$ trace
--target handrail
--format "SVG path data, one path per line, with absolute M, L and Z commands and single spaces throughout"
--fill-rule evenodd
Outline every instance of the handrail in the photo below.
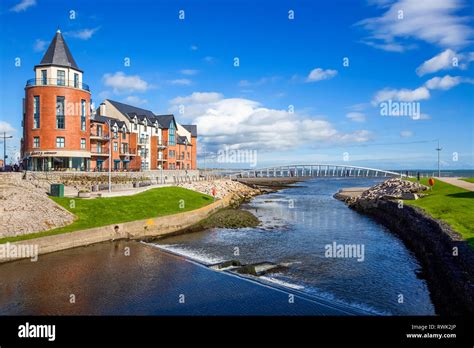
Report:
M 35 78 L 27 80 L 26 87 L 37 86 L 49 86 L 70 87 L 80 89 L 90 92 L 90 88 L 88 84 L 81 82 L 73 80 L 60 79 L 56 78 Z

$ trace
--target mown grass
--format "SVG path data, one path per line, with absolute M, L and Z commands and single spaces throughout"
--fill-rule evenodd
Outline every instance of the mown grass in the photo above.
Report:
M 429 195 L 416 201 L 403 201 L 409 205 L 416 206 L 421 208 L 435 218 L 447 222 L 455 231 L 459 232 L 469 243 L 474 249 L 474 192 L 469 191 L 440 181 L 435 179 L 436 181 L 432 190 L 423 192 Z M 427 177 L 420 180 L 420 182 L 425 185 L 429 186 Z
M 9 237 L 0 239 L 0 243 L 11 242 L 70 232 L 107 225 L 151 218 L 193 210 L 209 204 L 213 202 L 213 197 L 183 188 L 175 187 L 164 187 L 149 190 L 135 195 L 118 197 L 89 199 L 49 197 L 57 203 L 75 215 L 76 219 L 73 223 L 64 227 L 37 233 L 13 237 Z
M 474 178 L 470 177 L 472 178 L 464 178 L 460 180 L 463 180 L 467 182 L 474 183 Z

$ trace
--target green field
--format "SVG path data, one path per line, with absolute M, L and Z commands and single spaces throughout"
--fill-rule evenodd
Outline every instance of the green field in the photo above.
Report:
M 9 237 L 0 239 L 0 243 L 12 242 L 22 240 L 70 232 L 113 224 L 139 220 L 173 214 L 196 209 L 209 204 L 213 202 L 213 197 L 183 188 L 175 187 L 164 187 L 149 190 L 135 195 L 118 197 L 89 199 L 49 197 L 72 213 L 76 216 L 76 221 L 69 225 L 64 227 L 37 233 L 14 237 Z
M 474 248 L 474 192 L 468 191 L 464 189 L 436 180 L 435 184 L 432 191 L 424 191 L 429 195 L 416 201 L 404 201 L 406 204 L 419 207 L 423 209 L 436 219 L 442 220 L 449 224 L 454 230 L 458 232 L 469 242 L 470 246 Z M 428 179 L 420 179 L 421 183 L 428 186 Z
M 466 181 L 467 182 L 474 183 L 474 178 L 462 178 L 464 179 L 460 179 Z

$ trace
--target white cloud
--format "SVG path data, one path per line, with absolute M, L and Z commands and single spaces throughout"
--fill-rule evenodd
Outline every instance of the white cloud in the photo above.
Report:
M 325 70 L 320 68 L 314 68 L 309 74 L 306 80 L 308 82 L 313 82 L 323 80 L 330 79 L 337 75 L 337 70 L 333 70 L 329 69 Z
M 204 104 L 216 102 L 221 99 L 223 98 L 222 94 L 214 92 L 195 92 L 190 95 L 191 96 L 181 97 L 177 97 L 172 100 L 171 99 L 171 104 L 177 105 L 178 104 Z
M 190 48 L 193 52 L 194 51 L 198 50 L 198 46 L 196 45 L 191 45 Z
M 113 88 L 114 93 L 133 92 L 144 92 L 151 88 L 150 84 L 143 80 L 137 75 L 127 75 L 120 71 L 113 74 L 106 73 L 103 77 L 103 81 L 106 86 Z
M 260 86 L 269 83 L 275 82 L 279 80 L 281 78 L 277 76 L 271 76 L 269 77 L 263 77 L 259 79 L 254 81 L 244 80 L 240 80 L 239 82 L 239 86 L 241 87 Z
M 426 87 L 422 86 L 413 90 L 407 89 L 392 89 L 386 88 L 377 92 L 372 100 L 372 104 L 376 105 L 384 101 L 392 100 L 394 101 L 411 102 L 428 99 L 430 98 L 430 92 Z
M 0 121 L 0 133 L 6 132 L 8 136 L 8 134 L 15 133 L 16 131 L 16 129 L 7 122 L 3 121 Z
M 408 130 L 405 130 L 400 132 L 400 137 L 404 138 L 411 137 L 415 134 L 413 132 Z
M 148 100 L 141 98 L 137 96 L 129 96 L 124 99 L 124 101 L 125 103 L 137 106 L 147 104 L 148 102 Z
M 97 28 L 84 29 L 76 31 L 66 32 L 65 31 L 64 35 L 83 40 L 87 40 L 91 38 L 100 28 L 101 27 L 95 27 Z
M 195 75 L 200 71 L 193 69 L 183 69 L 179 71 L 181 72 L 180 73 L 184 75 Z
M 215 62 L 215 58 L 211 56 L 207 56 L 203 58 L 204 61 L 208 63 L 212 63 Z
M 25 11 L 30 7 L 36 5 L 36 0 L 22 0 L 22 1 L 11 8 L 10 7 L 10 11 L 17 12 L 17 13 L 20 12 Z
M 366 121 L 366 115 L 360 112 L 350 112 L 345 116 L 349 119 L 354 122 L 358 122 L 361 123 Z
M 39 39 L 37 39 L 34 44 L 33 48 L 35 52 L 43 52 L 45 50 L 48 43 L 49 42 Z
M 192 81 L 190 79 L 186 79 L 182 78 L 184 79 L 176 79 L 168 81 L 169 83 L 173 85 L 177 85 L 188 86 L 192 84 Z
M 461 83 L 462 82 L 462 78 L 460 76 L 452 77 L 449 75 L 447 75 L 443 77 L 435 77 L 429 80 L 425 83 L 425 86 L 430 89 L 438 89 L 447 90 Z
M 310 144 L 358 142 L 363 142 L 369 140 L 371 134 L 365 129 L 350 133 L 342 133 L 336 130 L 331 123 L 323 119 L 317 119 L 304 114 L 296 113 L 290 113 L 286 110 L 266 108 L 256 101 L 243 98 L 225 98 L 219 93 L 200 93 L 196 92 L 189 96 L 176 98 L 171 101 L 170 112 L 176 112 L 179 103 L 184 105 L 184 117 L 197 125 L 203 142 L 209 151 L 214 151 L 225 146 L 230 146 L 235 149 L 255 149 L 260 151 L 273 150 L 287 150 Z
M 470 52 L 465 54 L 462 53 L 458 54 L 451 49 L 447 49 L 430 59 L 426 61 L 422 64 L 416 69 L 416 73 L 420 76 L 427 74 L 433 73 L 442 70 L 447 70 L 455 68 L 466 69 L 470 62 L 474 60 L 474 52 Z
M 386 11 L 379 17 L 368 18 L 356 23 L 370 32 L 369 36 L 362 41 L 368 44 L 378 48 L 390 51 L 402 51 L 406 49 L 406 41 L 399 41 L 401 40 L 412 39 L 419 40 L 443 47 L 462 47 L 470 44 L 473 31 L 469 24 L 469 18 L 465 16 L 459 16 L 456 13 L 468 4 L 461 0 L 434 0 L 430 1 L 410 0 L 399 0 L 386 7 Z

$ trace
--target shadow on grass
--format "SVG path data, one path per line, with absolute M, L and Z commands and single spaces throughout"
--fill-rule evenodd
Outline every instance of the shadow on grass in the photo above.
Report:
M 460 193 L 450 194 L 446 195 L 446 197 L 463 198 L 474 198 L 474 192 L 464 192 Z

